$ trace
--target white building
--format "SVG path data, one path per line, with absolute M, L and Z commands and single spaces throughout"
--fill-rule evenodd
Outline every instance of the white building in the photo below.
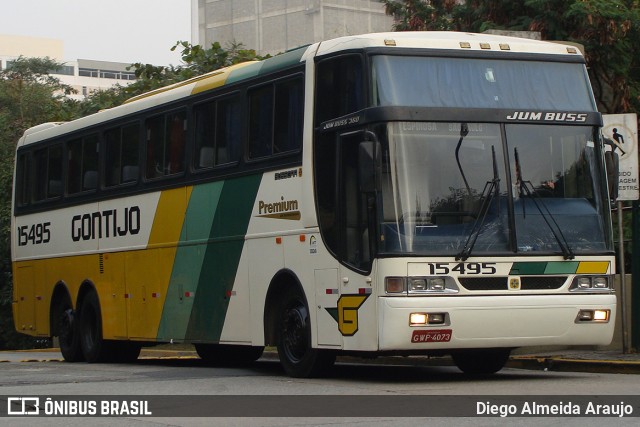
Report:
M 242 43 L 245 48 L 254 49 L 261 55 L 269 54 L 273 55 L 293 48 L 319 41 L 343 36 L 374 32 L 392 31 L 393 18 L 385 14 L 384 5 L 377 0 L 192 0 L 192 23 L 197 29 L 192 29 L 193 43 L 208 48 L 214 42 L 220 42 L 224 49 L 232 42 Z
M 26 57 L 48 57 L 64 64 L 63 68 L 51 74 L 58 78 L 61 82 L 74 88 L 78 92 L 69 98 L 81 100 L 94 91 L 107 89 L 117 84 L 124 86 L 135 80 L 135 74 L 126 68 L 132 64 L 113 62 L 79 59 L 72 61 L 64 61 L 64 46 L 61 40 L 44 38 L 6 35 L 0 35 L 0 69 L 5 69 L 16 59 L 21 56 Z

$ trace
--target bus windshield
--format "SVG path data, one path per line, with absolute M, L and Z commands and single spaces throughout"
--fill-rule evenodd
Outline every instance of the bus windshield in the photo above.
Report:
M 595 111 L 596 107 L 593 100 L 585 67 L 582 63 L 569 63 L 515 60 L 398 56 L 378 55 L 373 57 L 373 102 L 375 106 L 391 106 L 395 105 L 449 108 L 493 108 L 506 109 L 523 108 L 539 110 Z
M 611 249 L 606 226 L 606 202 L 599 189 L 603 186 L 596 147 L 593 141 L 594 129 L 588 126 L 568 126 L 440 122 L 392 122 L 385 126 L 386 135 L 380 135 L 383 142 L 382 203 L 382 252 L 399 254 L 460 255 L 466 249 L 474 254 L 525 253 L 565 253 L 566 258 L 573 254 L 601 252 Z

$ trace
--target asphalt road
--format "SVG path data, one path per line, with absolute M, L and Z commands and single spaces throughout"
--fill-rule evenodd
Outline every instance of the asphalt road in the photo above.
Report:
M 352 426 L 407 426 L 411 425 L 450 426 L 540 425 L 543 421 L 547 426 L 636 425 L 640 413 L 638 375 L 540 371 L 506 368 L 494 376 L 466 377 L 454 367 L 436 363 L 431 366 L 407 366 L 364 363 L 338 363 L 326 378 L 296 379 L 286 377 L 276 360 L 267 357 L 247 367 L 211 367 L 189 354 L 157 357 L 148 356 L 133 364 L 73 364 L 62 362 L 58 353 L 17 352 L 13 353 L 1 352 L 0 357 L 0 391 L 1 396 L 55 396 L 67 395 L 89 400 L 104 395 L 142 400 L 167 395 L 171 406 L 173 400 L 177 416 L 164 417 L 125 415 L 121 417 L 73 418 L 19 417 L 0 420 L 0 425 L 23 426 L 41 425 L 52 426 L 94 425 L 165 426 L 217 425 L 242 426 L 317 426 L 347 425 Z M 523 402 L 541 401 L 547 396 L 559 396 L 564 402 L 614 394 L 614 401 L 629 400 L 634 418 L 624 417 L 596 418 L 582 414 L 580 418 L 517 418 L 509 417 L 431 418 L 399 417 L 395 409 L 405 401 L 410 416 L 416 402 L 434 403 L 448 408 L 455 415 L 456 404 L 468 403 L 469 396 L 480 402 L 512 403 L 520 409 Z M 244 409 L 234 411 L 234 417 L 199 418 L 191 416 L 210 409 L 203 397 L 235 397 L 230 406 L 244 405 Z M 383 401 L 368 402 L 373 411 L 382 409 L 382 416 L 339 416 L 341 401 L 347 405 L 361 405 L 358 396 L 372 396 Z M 321 397 L 316 407 L 326 406 L 326 414 L 332 417 L 286 416 L 297 413 L 295 405 L 305 405 L 305 397 Z M 268 403 L 281 416 L 261 417 L 251 410 Z M 186 412 L 180 406 L 189 395 L 193 397 Z M 389 409 L 389 415 L 385 416 L 385 403 Z M 213 406 L 216 399 L 207 401 Z M 501 396 L 502 401 L 496 401 L 496 396 Z

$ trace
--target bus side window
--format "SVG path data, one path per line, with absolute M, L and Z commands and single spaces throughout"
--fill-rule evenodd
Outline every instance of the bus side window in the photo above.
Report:
M 186 136 L 187 125 L 186 124 L 186 111 L 181 111 L 157 116 L 151 118 L 146 121 L 146 133 L 147 137 L 146 152 L 146 178 L 151 179 L 164 176 L 171 175 L 184 171 L 184 167 Z
M 16 188 L 15 192 L 16 196 L 16 206 L 25 206 L 29 204 L 30 198 L 29 161 L 29 157 L 27 153 L 18 155 L 18 159 L 16 173 Z
M 111 129 L 105 132 L 106 153 L 105 172 L 105 186 L 110 187 L 126 183 L 137 182 L 139 166 L 138 167 L 139 129 L 139 123 L 135 123 Z
M 75 194 L 83 191 L 94 190 L 97 188 L 98 176 L 98 134 L 93 134 L 83 138 L 74 140 L 67 142 L 67 190 L 68 194 Z
M 359 55 L 344 55 L 319 62 L 317 67 L 316 86 L 316 97 L 315 104 L 316 116 L 315 125 L 317 126 L 330 119 L 340 117 L 359 110 L 365 107 L 362 57 Z
M 215 166 L 223 165 L 239 161 L 241 138 L 240 98 L 236 96 L 219 99 L 198 105 L 194 108 L 195 122 L 195 169 L 209 169 Z
M 35 191 L 32 198 L 34 202 L 55 198 L 61 196 L 63 191 L 62 160 L 62 144 L 58 144 L 38 150 L 34 154 L 34 177 Z
M 303 90 L 303 80 L 299 78 L 276 84 L 275 112 L 274 116 L 275 126 L 273 149 L 274 153 L 281 153 L 298 150 L 302 144 L 303 112 L 304 103 Z
M 303 92 L 303 78 L 294 78 L 277 82 L 254 89 L 249 94 L 250 109 L 249 118 L 249 158 L 256 159 L 299 150 L 302 138 L 304 97 Z
M 249 158 L 256 159 L 266 157 L 273 154 L 273 100 L 274 94 L 273 85 L 268 85 L 252 90 L 249 94 L 249 104 L 250 108 L 249 117 Z
M 240 156 L 241 140 L 241 133 L 240 98 L 237 97 L 223 99 L 217 102 L 216 129 L 216 142 L 215 165 L 221 165 L 239 161 Z

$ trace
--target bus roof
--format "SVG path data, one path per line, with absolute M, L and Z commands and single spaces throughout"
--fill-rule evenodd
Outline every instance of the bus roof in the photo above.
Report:
M 251 61 L 234 65 L 221 69 L 131 98 L 123 105 L 102 111 L 70 122 L 38 125 L 27 130 L 18 142 L 18 146 L 25 145 L 76 131 L 92 125 L 96 125 L 206 91 L 283 69 L 317 56 L 322 56 L 346 50 L 381 47 L 394 48 L 422 48 L 465 51 L 499 51 L 504 52 L 567 55 L 582 55 L 576 47 L 564 44 L 497 35 L 451 32 L 430 32 L 400 32 L 376 33 L 342 37 L 295 49 L 262 61 Z
M 458 51 L 497 51 L 517 53 L 524 53 L 569 55 L 581 55 L 580 51 L 575 46 L 567 44 L 491 34 L 482 34 L 458 32 L 441 32 L 435 31 L 413 32 L 401 32 L 377 33 L 343 37 L 319 43 L 315 55 L 319 56 L 350 49 L 358 49 L 376 47 L 420 48 L 449 50 Z

